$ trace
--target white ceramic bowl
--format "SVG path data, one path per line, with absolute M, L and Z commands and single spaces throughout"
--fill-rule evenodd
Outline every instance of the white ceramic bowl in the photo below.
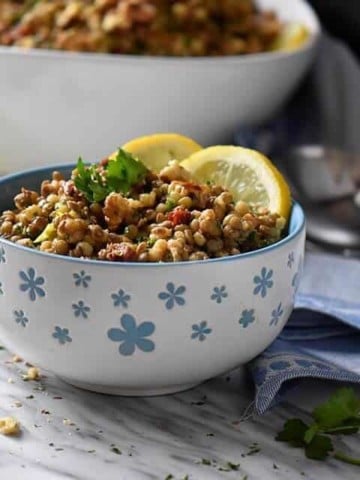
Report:
M 218 259 L 170 264 L 132 263 L 117 263 L 79 259 L 48 254 L 22 247 L 0 238 L 0 340 L 13 351 L 35 364 L 51 371 L 69 383 L 88 389 L 106 393 L 130 395 L 151 395 L 178 391 L 230 370 L 252 359 L 267 347 L 281 331 L 291 312 L 303 257 L 305 234 L 303 211 L 297 203 L 293 205 L 288 235 L 278 243 L 254 252 Z M 0 178 L 0 211 L 12 207 L 12 199 L 22 186 L 37 189 L 42 179 L 49 178 L 52 169 L 48 167 Z M 69 167 L 63 167 L 66 173 L 71 171 Z
M 203 145 L 231 142 L 236 126 L 242 124 L 258 124 L 271 117 L 289 96 L 301 79 L 312 61 L 319 32 L 319 24 L 314 13 L 304 0 L 258 0 L 260 7 L 275 10 L 282 20 L 303 22 L 311 32 L 311 37 L 304 47 L 290 53 L 279 52 L 216 58 L 174 58 L 73 53 L 0 47 L 0 171 L 7 172 L 46 164 L 74 162 L 80 154 L 89 162 L 105 156 L 133 137 L 158 131 L 172 131 L 189 135 Z

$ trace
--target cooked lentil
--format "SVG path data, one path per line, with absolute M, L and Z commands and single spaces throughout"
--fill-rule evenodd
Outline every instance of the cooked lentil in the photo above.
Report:
M 14 197 L 15 209 L 4 211 L 0 217 L 0 236 L 18 244 L 45 252 L 76 257 L 113 261 L 170 262 L 200 260 L 228 256 L 258 249 L 280 240 L 286 220 L 262 207 L 251 206 L 240 200 L 235 202 L 231 193 L 219 185 L 199 184 L 191 180 L 189 173 L 175 161 L 171 161 L 158 175 L 149 170 L 141 181 L 132 186 L 128 194 L 110 192 L 102 202 L 89 201 L 75 185 L 79 171 L 75 168 L 70 179 L 66 179 L 58 172 L 53 172 L 52 179 L 42 181 L 39 193 L 24 188 Z M 104 170 L 105 161 L 96 167 L 100 175 Z
M 253 0 L 79 0 L 1 0 L 0 5 L 0 44 L 9 46 L 13 45 L 28 48 L 42 48 L 73 51 L 176 56 L 209 56 L 246 54 L 267 51 L 283 26 L 272 11 L 259 11 Z

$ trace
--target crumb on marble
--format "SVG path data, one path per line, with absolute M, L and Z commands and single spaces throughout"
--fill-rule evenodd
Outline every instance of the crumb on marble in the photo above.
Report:
M 36 367 L 32 367 L 28 368 L 26 375 L 22 376 L 24 381 L 35 380 L 35 381 L 40 379 L 40 370 Z
M 67 418 L 64 418 L 62 422 L 64 425 L 69 426 L 74 426 L 75 424 L 74 422 Z
M 32 389 L 35 391 L 42 391 L 40 392 L 46 391 L 46 388 L 42 385 L 37 385 Z
M 20 432 L 20 425 L 18 421 L 15 418 L 11 417 L 2 417 L 4 418 L 0 418 L 0 434 L 8 436 L 15 436 L 19 434 Z
M 19 363 L 23 361 L 23 360 L 20 356 L 15 354 L 12 358 L 11 361 L 13 363 Z
M 11 384 L 15 383 L 13 378 L 11 377 L 10 376 L 7 380 L 8 383 Z

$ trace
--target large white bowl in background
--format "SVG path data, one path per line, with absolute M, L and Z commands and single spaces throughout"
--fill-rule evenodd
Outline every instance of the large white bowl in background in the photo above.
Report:
M 80 259 L 49 254 L 23 247 L 0 238 L 0 340 L 10 349 L 29 361 L 53 372 L 68 382 L 88 389 L 107 393 L 131 395 L 144 395 L 168 393 L 184 389 L 250 361 L 272 342 L 284 326 L 292 310 L 304 252 L 305 231 L 303 211 L 299 205 L 293 204 L 288 235 L 278 243 L 256 251 L 225 258 L 192 262 L 164 263 L 119 263 Z M 35 190 L 43 178 L 49 178 L 52 168 L 44 168 L 4 177 L 0 181 L 0 211 L 11 207 L 13 198 L 23 185 Z
M 80 154 L 88 161 L 98 160 L 126 141 L 134 137 L 158 131 L 174 131 L 188 135 L 204 145 L 229 142 L 237 124 L 258 124 L 272 116 L 293 91 L 310 65 L 313 58 L 320 27 L 314 12 L 304 0 L 258 0 L 259 8 L 274 9 L 282 20 L 303 22 L 311 32 L 311 37 L 304 47 L 291 53 L 279 52 L 227 57 L 174 58 L 73 53 L 0 47 L 0 172 L 8 172 L 32 166 L 75 161 Z

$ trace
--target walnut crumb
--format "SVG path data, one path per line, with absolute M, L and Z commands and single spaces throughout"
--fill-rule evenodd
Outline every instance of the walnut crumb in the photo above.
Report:
M 5 435 L 18 435 L 20 432 L 20 425 L 18 421 L 15 418 L 11 417 L 2 417 L 4 418 L 0 418 L 0 434 Z
M 24 380 L 39 380 L 40 378 L 40 372 L 38 368 L 34 367 L 30 367 L 27 372 L 28 373 L 24 376 Z

